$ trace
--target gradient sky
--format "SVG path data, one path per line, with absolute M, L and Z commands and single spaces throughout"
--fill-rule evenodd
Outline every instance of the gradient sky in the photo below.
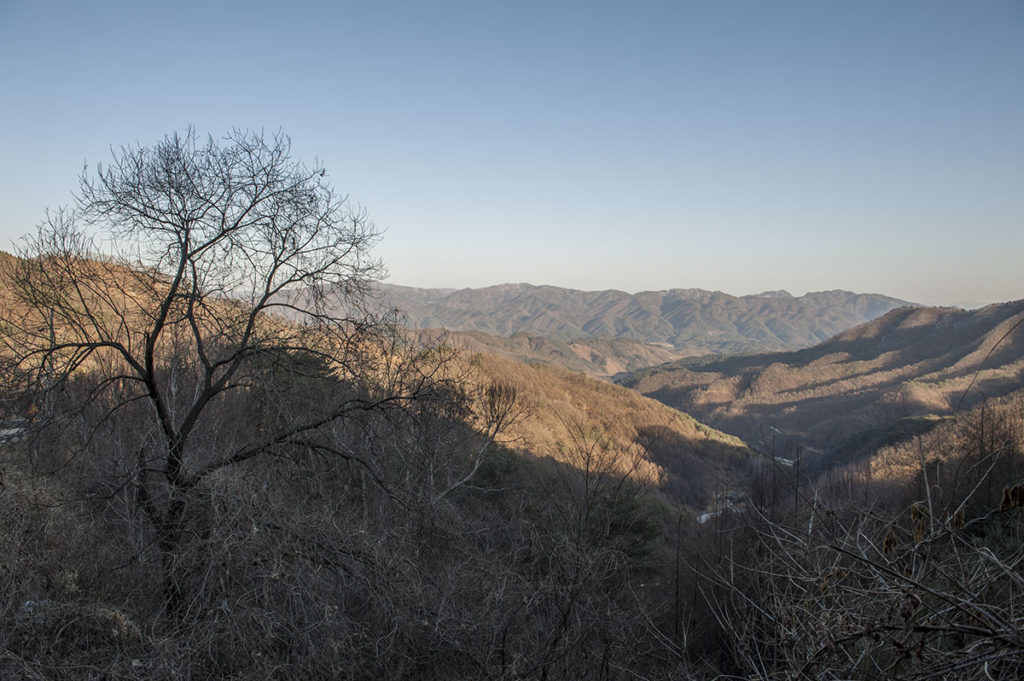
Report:
M 832 2 L 485 2 L 61 2 L 0 0 L 0 249 L 34 228 L 46 208 L 68 203 L 83 163 L 106 162 L 113 144 L 151 143 L 188 125 L 218 137 L 234 127 L 284 131 L 299 158 L 322 161 L 334 183 L 386 230 L 378 251 L 396 284 L 465 288 L 519 280 L 586 289 L 710 288 L 737 294 L 784 288 L 796 293 L 835 288 L 884 293 L 920 302 L 974 305 L 1024 297 L 1024 4 L 1020 0 Z

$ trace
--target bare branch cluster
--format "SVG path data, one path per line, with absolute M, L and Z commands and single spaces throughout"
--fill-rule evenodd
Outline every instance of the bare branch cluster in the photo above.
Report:
M 974 679 L 1017 679 L 1024 669 L 1024 590 L 1024 559 L 1020 485 L 1012 476 L 1021 474 L 1020 413 L 1007 420 L 1007 413 L 983 405 L 936 434 L 933 450 L 907 444 L 918 453 L 917 478 L 905 480 L 902 488 L 890 483 L 842 479 L 799 490 L 795 506 L 751 503 L 729 523 L 714 531 L 718 548 L 706 553 L 700 568 L 700 588 L 741 672 L 753 678 Z M 869 501 L 871 485 L 886 492 Z M 890 504 L 909 499 L 901 509 Z
M 356 413 L 411 401 L 430 388 L 430 373 L 403 364 L 400 336 L 389 321 L 369 313 L 362 296 L 381 268 L 369 252 L 378 235 L 363 213 L 330 188 L 323 169 L 292 160 L 288 138 L 235 131 L 223 140 L 200 140 L 193 130 L 167 137 L 152 147 L 126 146 L 114 151 L 112 164 L 82 175 L 75 208 L 53 211 L 2 274 L 12 300 L 1 313 L 6 374 L 21 387 L 39 429 L 46 429 L 56 467 L 92 448 L 97 434 L 105 427 L 132 422 L 117 444 L 136 502 L 155 528 L 161 548 L 173 562 L 187 494 L 211 474 L 251 459 L 304 447 L 330 450 L 329 426 Z M 76 423 L 79 443 L 57 438 Z

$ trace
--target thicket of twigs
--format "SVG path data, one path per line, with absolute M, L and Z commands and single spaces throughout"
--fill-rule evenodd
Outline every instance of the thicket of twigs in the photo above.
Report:
M 1024 414 L 1019 396 L 962 413 L 928 435 L 884 450 L 872 465 L 835 474 L 795 493 L 756 484 L 748 506 L 705 534 L 698 587 L 705 600 L 730 672 L 745 678 L 872 679 L 1018 679 L 1024 672 L 1024 461 L 1021 448 Z
M 33 468 L 26 463 L 48 459 L 39 442 L 26 441 L 3 448 L 4 487 L 0 493 L 0 541 L 6 547 L 0 562 L 0 675 L 12 678 L 390 678 L 623 678 L 628 672 L 666 679 L 677 666 L 659 640 L 665 608 L 657 576 L 665 562 L 658 536 L 662 522 L 646 493 L 617 472 L 623 453 L 609 450 L 597 434 L 579 426 L 562 443 L 580 467 L 526 461 L 500 448 L 488 448 L 470 483 L 451 489 L 440 481 L 455 467 L 456 478 L 474 465 L 464 455 L 482 443 L 483 436 L 452 414 L 477 407 L 469 394 L 447 395 L 396 411 L 368 414 L 336 431 L 336 446 L 360 453 L 361 463 L 300 449 L 217 473 L 189 493 L 184 531 L 171 568 L 180 604 L 172 607 L 161 575 L 165 565 L 152 528 L 134 505 L 130 484 L 117 474 L 115 460 L 102 470 L 94 458 L 61 459 L 62 470 Z M 117 450 L 118 425 L 92 434 L 88 455 Z
M 468 391 L 424 400 L 404 410 L 369 414 L 336 431 L 337 443 L 366 458 L 360 462 L 300 451 L 222 472 L 198 487 L 188 501 L 187 532 L 173 566 L 183 605 L 169 612 L 155 539 L 112 460 L 98 467 L 97 451 L 116 451 L 117 424 L 92 437 L 90 457 L 61 461 L 60 471 L 32 466 L 48 459 L 40 441 L 4 444 L 0 498 L 0 605 L 0 674 L 12 678 L 551 678 L 866 678 L 1015 679 L 1024 669 L 1022 474 L 1020 405 L 1009 400 L 964 414 L 920 440 L 887 451 L 892 476 L 862 467 L 793 490 L 786 471 L 759 471 L 745 502 L 703 526 L 627 480 L 622 467 L 642 452 L 614 450 L 593 429 L 568 423 L 560 445 L 574 466 L 532 460 L 491 445 L 476 466 L 457 452 L 475 452 L 487 437 L 464 420 L 483 397 Z M 913 474 L 891 465 L 897 455 L 920 460 Z M 442 480 L 459 479 L 475 466 L 471 481 L 450 490 Z

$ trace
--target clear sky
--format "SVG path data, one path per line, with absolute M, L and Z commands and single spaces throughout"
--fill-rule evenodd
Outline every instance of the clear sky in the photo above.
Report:
M 299 157 L 323 162 L 336 187 L 364 207 L 386 235 L 378 249 L 396 284 L 465 288 L 519 280 L 586 289 L 711 288 L 737 294 L 784 288 L 796 293 L 835 288 L 884 293 L 924 303 L 978 304 L 1024 297 L 1024 3 L 1019 0 L 617 2 L 444 1 L 396 2 L 63 2 L 0 0 L 0 249 L 34 228 L 47 208 L 68 202 L 83 164 L 107 161 L 111 144 L 149 143 L 188 125 L 218 136 L 235 127 L 285 131 Z

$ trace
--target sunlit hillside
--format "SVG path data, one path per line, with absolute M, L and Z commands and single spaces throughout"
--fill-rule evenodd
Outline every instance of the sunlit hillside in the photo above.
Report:
M 598 377 L 610 377 L 623 372 L 636 370 L 700 353 L 676 350 L 667 344 L 644 343 L 625 338 L 595 337 L 565 341 L 546 336 L 521 332 L 506 337 L 479 331 L 449 331 L 452 340 L 468 351 L 486 353 L 530 363 L 546 363 Z
M 721 358 L 700 358 L 640 371 L 623 380 L 627 385 L 751 442 L 785 445 L 790 439 L 813 448 L 835 452 L 851 436 L 886 429 L 907 418 L 933 413 L 941 415 L 1020 388 L 1024 375 L 1024 300 L 969 311 L 950 308 L 901 308 L 813 347 L 796 352 Z
M 1006 464 L 1024 448 L 1024 387 L 1002 397 L 990 399 L 972 408 L 947 416 L 926 433 L 916 438 L 880 448 L 866 463 L 866 472 L 872 479 L 883 481 L 918 482 L 931 475 L 933 484 L 948 486 L 955 482 L 959 488 L 969 487 L 990 472 L 985 469 L 991 467 L 997 471 L 985 492 L 987 497 L 1002 490 L 1002 486 L 1017 482 L 1018 471 L 1006 472 Z M 966 494 L 968 489 L 947 490 L 943 502 L 947 503 Z
M 547 456 L 575 465 L 579 463 L 572 458 L 576 438 L 607 440 L 622 455 L 620 466 L 632 466 L 630 453 L 643 455 L 636 467 L 637 478 L 666 491 L 671 497 L 700 509 L 715 493 L 734 486 L 747 475 L 752 454 L 739 439 L 703 425 L 687 415 L 629 389 L 553 366 L 521 363 L 486 355 L 475 355 L 470 362 L 487 379 L 517 386 L 525 415 L 504 434 L 509 446 L 534 455 Z
M 693 418 L 634 391 L 552 365 L 523 362 L 471 351 L 466 341 L 478 335 L 403 334 L 410 344 L 391 346 L 390 353 L 415 353 L 435 342 L 453 343 L 458 347 L 444 373 L 454 375 L 461 374 L 482 389 L 491 384 L 510 385 L 516 389 L 518 417 L 500 433 L 498 440 L 527 456 L 548 457 L 569 465 L 580 465 L 571 454 L 573 438 L 605 443 L 614 449 L 618 457 L 612 469 L 668 494 L 677 500 L 700 509 L 715 491 L 735 484 L 745 473 L 750 453 L 742 441 L 696 422 Z M 97 321 L 95 331 L 107 342 L 133 348 L 146 341 L 142 332 L 167 284 L 161 277 L 95 260 L 71 260 L 38 266 L 6 254 L 0 254 L 8 283 L 20 276 L 46 277 L 48 283 L 77 276 L 79 285 L 70 289 L 54 320 L 37 319 L 32 337 L 49 334 L 48 321 L 53 321 L 54 339 L 72 344 L 94 329 L 80 329 L 67 322 L 73 311 L 89 307 Z M 285 317 L 273 313 L 260 316 L 256 331 L 274 339 L 315 345 L 317 335 Z M 243 324 L 247 307 L 236 301 L 216 297 L 207 302 L 200 324 Z M 30 318 L 32 312 L 12 299 L 9 286 L 0 288 L 6 304 L 3 314 L 7 321 Z M 181 343 L 194 342 L 186 336 L 158 347 L 157 361 L 177 361 Z M 69 367 L 84 361 L 105 364 L 99 352 L 87 357 L 68 349 L 62 361 Z M 364 358 L 373 355 L 380 359 L 383 348 L 368 345 L 359 352 Z M 18 336 L 9 336 L 8 354 L 17 350 Z M 545 349 L 553 344 L 538 338 Z M 483 345 L 491 346 L 493 339 L 484 338 Z M 359 380 L 373 380 L 370 372 Z M 384 361 L 381 372 L 391 365 Z

